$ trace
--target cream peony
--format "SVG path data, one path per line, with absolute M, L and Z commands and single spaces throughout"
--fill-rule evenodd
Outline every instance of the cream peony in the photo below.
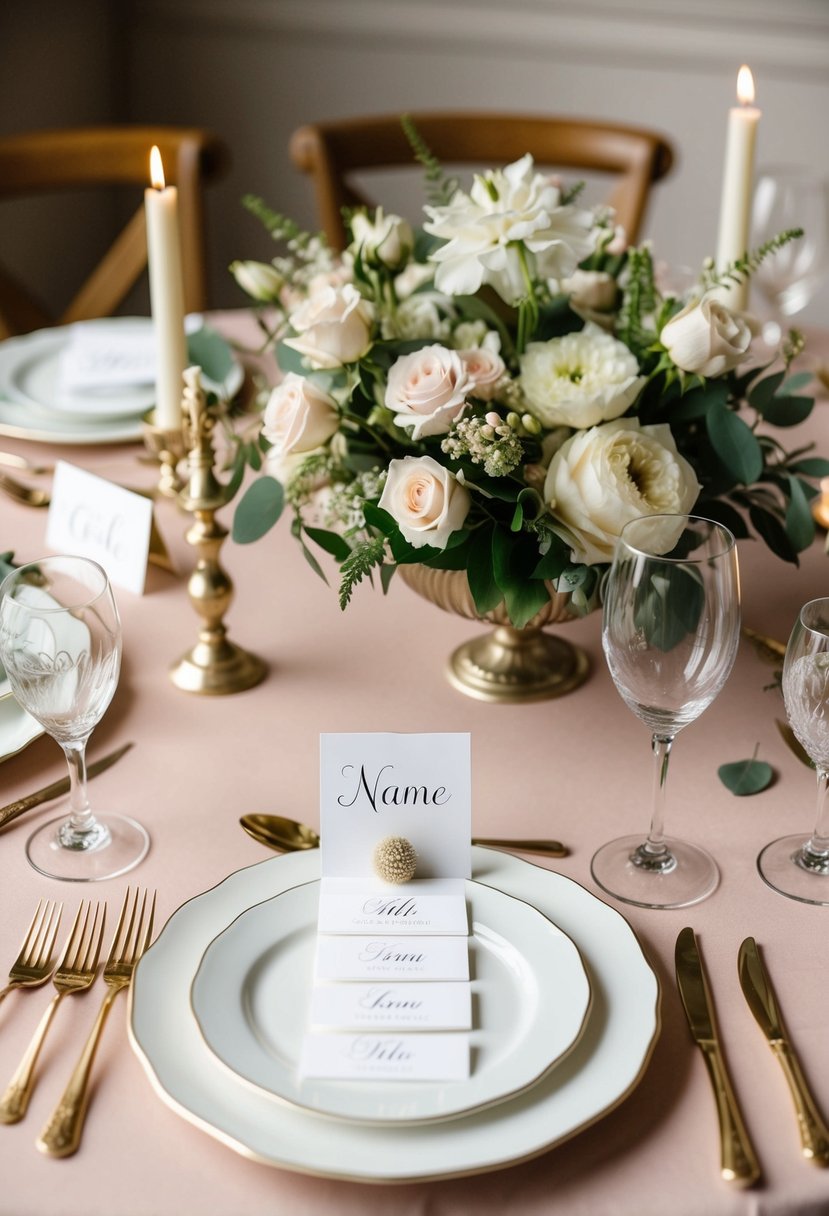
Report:
M 568 277 L 594 249 L 596 240 L 593 213 L 570 205 L 562 206 L 560 189 L 535 171 L 532 157 L 527 155 L 507 167 L 477 176 L 469 195 L 458 189 L 447 207 L 424 207 L 429 219 L 423 229 L 447 242 L 429 256 L 437 266 L 435 286 L 451 295 L 474 294 L 486 282 L 506 301 L 514 304 L 528 293 L 528 274 L 544 279 Z
M 414 247 L 414 236 L 411 226 L 405 219 L 393 214 L 385 215 L 381 206 L 377 208 L 372 219 L 363 211 L 356 212 L 351 218 L 352 248 L 359 252 L 364 262 L 371 264 L 379 263 L 391 270 L 401 267 L 406 261 Z
M 544 496 L 552 513 L 574 535 L 573 560 L 590 565 L 612 560 L 615 542 L 624 525 L 636 517 L 664 513 L 687 514 L 693 506 L 701 489 L 691 465 L 679 454 L 668 424 L 641 426 L 636 419 L 618 419 L 573 435 L 553 456 L 545 479 Z M 666 538 L 666 549 L 673 542 L 673 536 Z
M 660 338 L 675 365 L 684 371 L 706 377 L 718 377 L 731 370 L 748 355 L 752 337 L 751 330 L 746 320 L 731 311 L 712 296 L 704 296 L 701 300 L 690 302 L 663 327 Z
M 449 471 L 429 456 L 418 457 L 409 456 L 390 461 L 386 482 L 378 504 L 395 519 L 403 536 L 412 546 L 419 548 L 427 545 L 444 550 L 451 534 L 462 526 L 470 508 L 470 496 Z
M 371 348 L 371 327 L 373 312 L 371 305 L 363 299 L 352 284 L 347 283 L 339 287 L 326 283 L 313 292 L 304 303 L 290 315 L 289 321 L 298 336 L 285 339 L 285 344 L 305 356 L 312 367 L 330 369 L 356 362 Z
M 321 446 L 336 433 L 339 425 L 339 416 L 333 399 L 309 380 L 294 373 L 288 373 L 282 381 L 271 393 L 264 411 L 262 429 L 263 434 L 273 445 L 273 454 L 278 457 L 309 452 Z
M 583 330 L 541 343 L 530 343 L 520 361 L 520 383 L 531 412 L 547 427 L 562 425 L 584 429 L 618 417 L 634 402 L 647 379 L 640 376 L 637 360 L 625 345 L 592 323 L 588 323 Z
M 446 433 L 465 410 L 467 396 L 473 386 L 459 354 L 435 343 L 399 358 L 392 366 L 389 372 L 385 395 L 385 405 L 395 413 L 395 424 L 405 428 L 412 427 L 412 438 L 416 440 L 429 436 Z

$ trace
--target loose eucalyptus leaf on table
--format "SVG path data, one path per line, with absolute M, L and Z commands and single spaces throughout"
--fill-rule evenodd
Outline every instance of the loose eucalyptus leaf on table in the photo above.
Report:
M 753 758 L 721 765 L 718 769 L 718 775 L 723 784 L 736 796 L 746 796 L 758 793 L 766 789 L 772 782 L 774 775 L 774 771 L 768 763 Z

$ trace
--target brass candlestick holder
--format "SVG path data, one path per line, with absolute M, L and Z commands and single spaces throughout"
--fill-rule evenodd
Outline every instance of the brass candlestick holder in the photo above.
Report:
M 197 642 L 170 670 L 170 678 L 177 687 L 185 691 L 205 695 L 226 695 L 253 687 L 264 678 L 267 668 L 263 661 L 228 640 L 223 620 L 233 596 L 233 583 L 220 564 L 217 556 L 228 531 L 215 518 L 215 512 L 227 503 L 227 491 L 213 473 L 214 455 L 212 433 L 216 422 L 208 410 L 198 367 L 190 367 L 184 373 L 185 442 L 189 452 L 190 477 L 178 498 L 182 509 L 194 515 L 195 521 L 186 534 L 186 539 L 197 552 L 197 563 L 187 584 L 191 602 L 202 623 Z
M 178 472 L 178 465 L 186 453 L 183 427 L 164 427 L 157 424 L 155 409 L 151 409 L 143 417 L 143 429 L 144 443 L 147 450 L 158 462 L 159 466 L 158 494 L 170 498 L 176 498 L 183 488 L 184 483 Z

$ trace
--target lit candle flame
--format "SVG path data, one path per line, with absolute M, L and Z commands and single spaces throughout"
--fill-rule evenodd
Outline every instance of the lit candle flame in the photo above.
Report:
M 755 87 L 752 73 L 750 69 L 747 65 L 742 65 L 739 70 L 737 82 L 737 96 L 740 104 L 744 106 L 751 105 L 755 99 Z
M 151 184 L 155 189 L 162 190 L 165 188 L 165 179 L 162 160 L 159 148 L 154 145 L 151 150 L 150 157 L 150 170 Z

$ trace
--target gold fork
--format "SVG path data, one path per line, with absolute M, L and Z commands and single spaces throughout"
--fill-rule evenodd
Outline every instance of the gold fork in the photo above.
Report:
M 38 1026 L 21 1060 L 0 1101 L 0 1122 L 9 1124 L 20 1121 L 25 1115 L 34 1086 L 35 1068 L 41 1047 L 58 1006 L 65 995 L 85 991 L 93 983 L 97 969 L 105 922 L 106 905 L 97 903 L 91 925 L 92 902 L 81 901 L 73 926 L 53 978 L 56 993 L 45 1010 Z
M 108 990 L 90 1034 L 62 1096 L 37 1141 L 37 1147 L 47 1155 L 61 1157 L 72 1155 L 79 1148 L 89 1095 L 88 1083 L 99 1039 L 111 1007 L 119 992 L 130 984 L 136 963 L 151 940 L 156 896 L 137 888 L 133 898 L 128 888 L 103 973 Z
M 47 981 L 54 967 L 53 951 L 62 912 L 62 904 L 49 900 L 40 900 L 18 955 L 9 972 L 9 982 L 0 992 L 0 1002 L 14 988 L 39 986 Z

